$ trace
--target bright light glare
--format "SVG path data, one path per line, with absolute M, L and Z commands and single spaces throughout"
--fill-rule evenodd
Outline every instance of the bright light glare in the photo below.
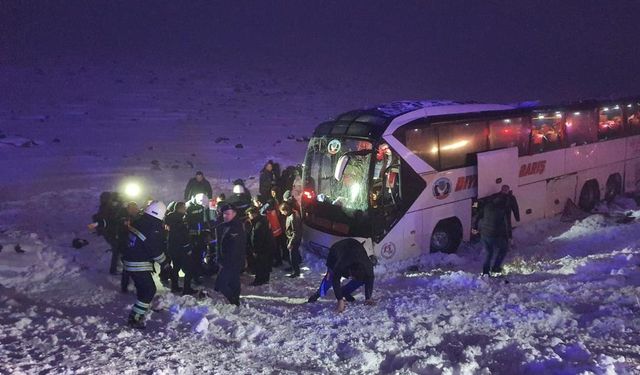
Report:
M 443 146 L 439 149 L 442 151 L 445 151 L 458 149 L 466 146 L 469 142 L 468 140 L 460 140 L 462 141 L 455 142 L 451 144 Z M 438 148 L 434 146 L 431 151 L 431 153 L 435 153 L 434 154 L 438 152 Z
M 133 182 L 130 182 L 126 184 L 124 191 L 126 195 L 130 198 L 135 198 L 139 196 L 141 192 L 141 188 L 138 184 Z

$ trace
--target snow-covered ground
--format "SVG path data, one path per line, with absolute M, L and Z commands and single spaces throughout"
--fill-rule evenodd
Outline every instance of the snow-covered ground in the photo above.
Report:
M 506 260 L 507 281 L 478 279 L 482 255 L 477 245 L 466 244 L 457 255 L 432 254 L 397 266 L 378 276 L 374 294 L 378 306 L 364 306 L 361 295 L 341 315 L 335 313 L 335 300 L 328 298 L 311 305 L 304 303 L 323 275 L 323 261 L 308 254 L 303 279 L 291 280 L 277 269 L 269 286 L 250 287 L 250 276 L 243 276 L 242 308 L 227 306 L 221 296 L 200 300 L 159 290 L 146 331 L 135 331 L 123 325 L 135 295 L 118 293 L 119 278 L 107 274 L 109 255 L 104 241 L 85 232 L 101 191 L 115 189 L 124 177 L 134 176 L 145 181 L 149 194 L 167 201 L 179 197 L 188 177 L 201 168 L 210 179 L 216 192 L 228 190 L 231 180 L 242 176 L 254 189 L 258 170 L 269 157 L 286 165 L 300 162 L 306 145 L 302 141 L 319 121 L 345 110 L 399 97 L 391 90 L 362 97 L 357 92 L 371 92 L 346 80 L 344 87 L 330 87 L 301 74 L 278 80 L 267 72 L 239 75 L 225 69 L 172 71 L 110 64 L 102 67 L 65 65 L 5 69 L 0 76 L 0 86 L 9 90 L 0 99 L 0 301 L 0 373 L 84 373 L 88 374 L 139 373 L 283 373 L 550 374 L 640 374 L 640 211 L 632 200 L 622 198 L 585 219 L 564 222 L 558 217 L 515 229 L 515 247 Z M 87 238 L 91 244 L 79 250 L 70 247 L 73 237 Z M 632 220 L 620 220 L 621 212 L 631 212 Z M 14 252 L 17 243 L 26 253 Z

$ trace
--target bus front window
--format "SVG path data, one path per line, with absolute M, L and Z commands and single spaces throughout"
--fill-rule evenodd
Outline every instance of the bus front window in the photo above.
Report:
M 315 137 L 310 140 L 305 161 L 304 178 L 305 183 L 304 190 L 303 208 L 305 212 L 305 221 L 313 226 L 319 226 L 328 231 L 343 235 L 362 236 L 366 235 L 368 223 L 369 193 L 369 188 L 368 184 L 371 159 L 371 152 L 365 152 L 353 154 L 354 152 L 371 150 L 372 146 L 371 142 L 364 140 L 344 138 Z M 339 159 L 344 155 L 349 155 L 349 160 L 339 181 L 334 176 L 334 172 Z

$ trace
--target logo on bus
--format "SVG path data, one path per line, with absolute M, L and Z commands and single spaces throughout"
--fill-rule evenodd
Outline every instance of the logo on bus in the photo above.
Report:
M 470 175 L 468 176 L 463 176 L 459 177 L 456 183 L 455 190 L 456 192 L 464 190 L 466 190 L 477 187 L 478 181 L 477 175 Z
M 327 150 L 329 154 L 334 155 L 338 153 L 340 151 L 341 147 L 341 142 L 337 139 L 333 139 L 328 143 Z
M 433 194 L 435 198 L 440 199 L 446 199 L 450 194 L 452 189 L 452 185 L 449 179 L 445 177 L 442 177 L 435 181 L 433 187 Z
M 396 251 L 396 247 L 394 243 L 392 242 L 388 242 L 390 243 L 385 243 L 381 249 L 381 256 L 386 259 L 390 259 L 391 258 L 395 255 Z
M 519 177 L 524 177 L 538 174 L 539 175 L 543 174 L 545 170 L 546 164 L 546 160 L 541 160 L 543 161 L 538 161 L 522 165 L 519 172 Z

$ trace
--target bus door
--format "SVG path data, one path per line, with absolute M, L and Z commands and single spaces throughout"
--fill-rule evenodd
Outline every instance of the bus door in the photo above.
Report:
M 478 187 L 478 198 L 484 198 L 500 191 L 502 185 L 509 185 L 513 191 L 517 190 L 518 184 L 518 147 L 509 148 L 479 153 L 477 155 Z

